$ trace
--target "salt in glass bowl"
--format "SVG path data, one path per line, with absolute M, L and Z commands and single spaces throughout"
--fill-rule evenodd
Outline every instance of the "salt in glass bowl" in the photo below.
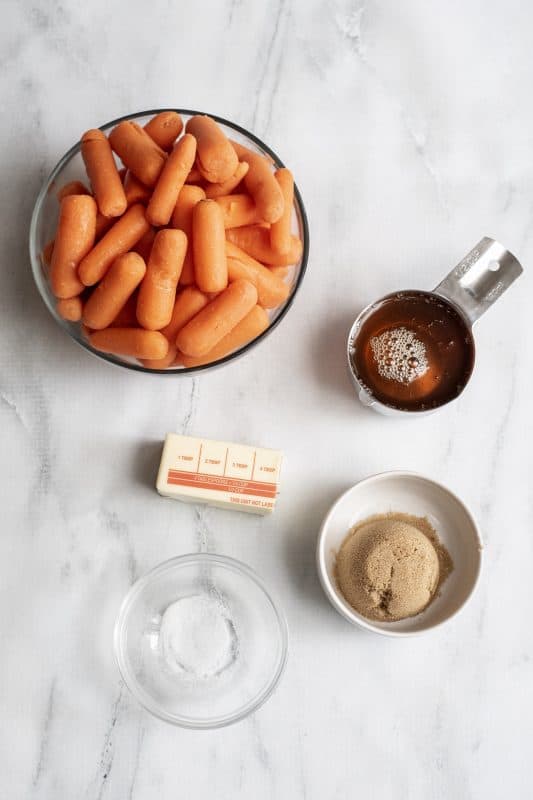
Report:
M 176 557 L 162 563 L 140 579 L 131 587 L 123 602 L 116 621 L 114 635 L 115 656 L 124 682 L 140 704 L 160 719 L 185 728 L 204 729 L 219 728 L 239 721 L 257 709 L 271 696 L 283 673 L 288 653 L 288 631 L 285 617 L 260 578 L 245 564 L 225 556 L 201 553 Z M 235 636 L 235 647 L 231 662 L 220 672 L 204 679 L 170 670 L 165 659 L 160 635 L 161 621 L 165 610 L 180 598 L 206 596 L 224 609 Z

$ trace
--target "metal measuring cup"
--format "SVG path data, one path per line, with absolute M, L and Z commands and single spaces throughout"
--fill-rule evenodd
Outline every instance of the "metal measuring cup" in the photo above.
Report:
M 433 297 L 445 302 L 459 315 L 470 333 L 473 325 L 479 318 L 511 285 L 523 273 L 523 268 L 515 256 L 498 242 L 485 236 L 459 263 L 432 292 L 425 293 L 429 298 Z M 364 385 L 356 371 L 354 355 L 356 351 L 359 332 L 363 324 L 374 312 L 383 301 L 400 293 L 393 293 L 370 304 L 360 313 L 353 324 L 349 334 L 347 346 L 347 356 L 350 373 L 360 401 L 377 412 L 392 416 L 431 413 L 456 398 L 452 398 L 435 407 L 421 410 L 407 410 L 388 405 L 375 398 L 368 387 Z M 474 337 L 471 335 L 472 361 L 473 368 L 475 354 Z M 471 371 L 464 385 L 465 387 L 470 377 Z

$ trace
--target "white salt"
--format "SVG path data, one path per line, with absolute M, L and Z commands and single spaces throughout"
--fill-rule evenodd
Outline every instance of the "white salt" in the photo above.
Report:
M 235 629 L 223 606 L 217 599 L 204 595 L 193 595 L 180 599 L 168 606 L 162 617 L 159 636 L 160 652 L 166 665 L 172 672 L 193 678 L 204 679 L 217 675 L 229 666 L 235 659 L 237 643 Z

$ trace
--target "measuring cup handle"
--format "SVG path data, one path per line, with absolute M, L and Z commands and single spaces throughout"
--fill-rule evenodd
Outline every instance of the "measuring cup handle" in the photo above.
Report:
M 481 316 L 520 275 L 523 269 L 518 260 L 498 242 L 488 237 L 484 237 L 443 280 L 433 291 L 446 298 L 459 308 L 472 324 Z

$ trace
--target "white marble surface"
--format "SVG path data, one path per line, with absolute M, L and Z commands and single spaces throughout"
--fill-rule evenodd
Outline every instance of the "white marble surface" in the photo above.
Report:
M 1 79 L 1 423 L 2 533 L 0 540 L 0 713 L 0 795 L 6 798 L 117 800 L 185 797 L 193 800 L 381 798 L 491 798 L 531 796 L 532 684 L 531 403 L 532 389 L 531 280 L 533 199 L 532 10 L 523 0 L 430 3 L 419 0 L 229 2 L 8 2 L 0 35 Z M 81 131 L 124 113 L 156 106 L 194 107 L 230 117 L 265 138 L 293 168 L 309 213 L 313 245 L 308 274 L 293 310 L 274 334 L 250 357 L 214 374 L 179 380 L 125 373 L 97 361 L 73 345 L 49 317 L 31 282 L 26 243 L 31 206 L 44 176 Z M 252 565 L 281 596 L 291 630 L 290 660 L 283 680 L 269 704 L 241 724 L 215 732 L 195 733 L 172 728 L 143 712 L 121 685 L 111 651 L 112 624 L 122 597 L 134 579 L 168 556 L 199 550 L 230 554 Z M 484 573 L 478 592 L 457 620 L 426 637 L 398 642 L 362 633 L 345 623 L 325 601 L 314 570 L 314 544 L 320 520 L 337 494 L 368 473 L 393 468 L 412 468 L 441 480 L 460 493 L 479 519 L 486 544 Z M 349 322 L 365 303 L 389 290 L 409 286 L 431 287 L 484 234 L 498 237 L 521 258 L 527 273 L 477 326 L 478 360 L 475 377 L 460 401 L 436 415 L 414 421 L 385 420 L 357 406 L 345 368 L 344 342 Z M 159 498 L 152 487 L 162 438 L 170 430 L 282 447 L 286 454 L 282 495 L 275 515 L 267 519 L 179 505 Z

